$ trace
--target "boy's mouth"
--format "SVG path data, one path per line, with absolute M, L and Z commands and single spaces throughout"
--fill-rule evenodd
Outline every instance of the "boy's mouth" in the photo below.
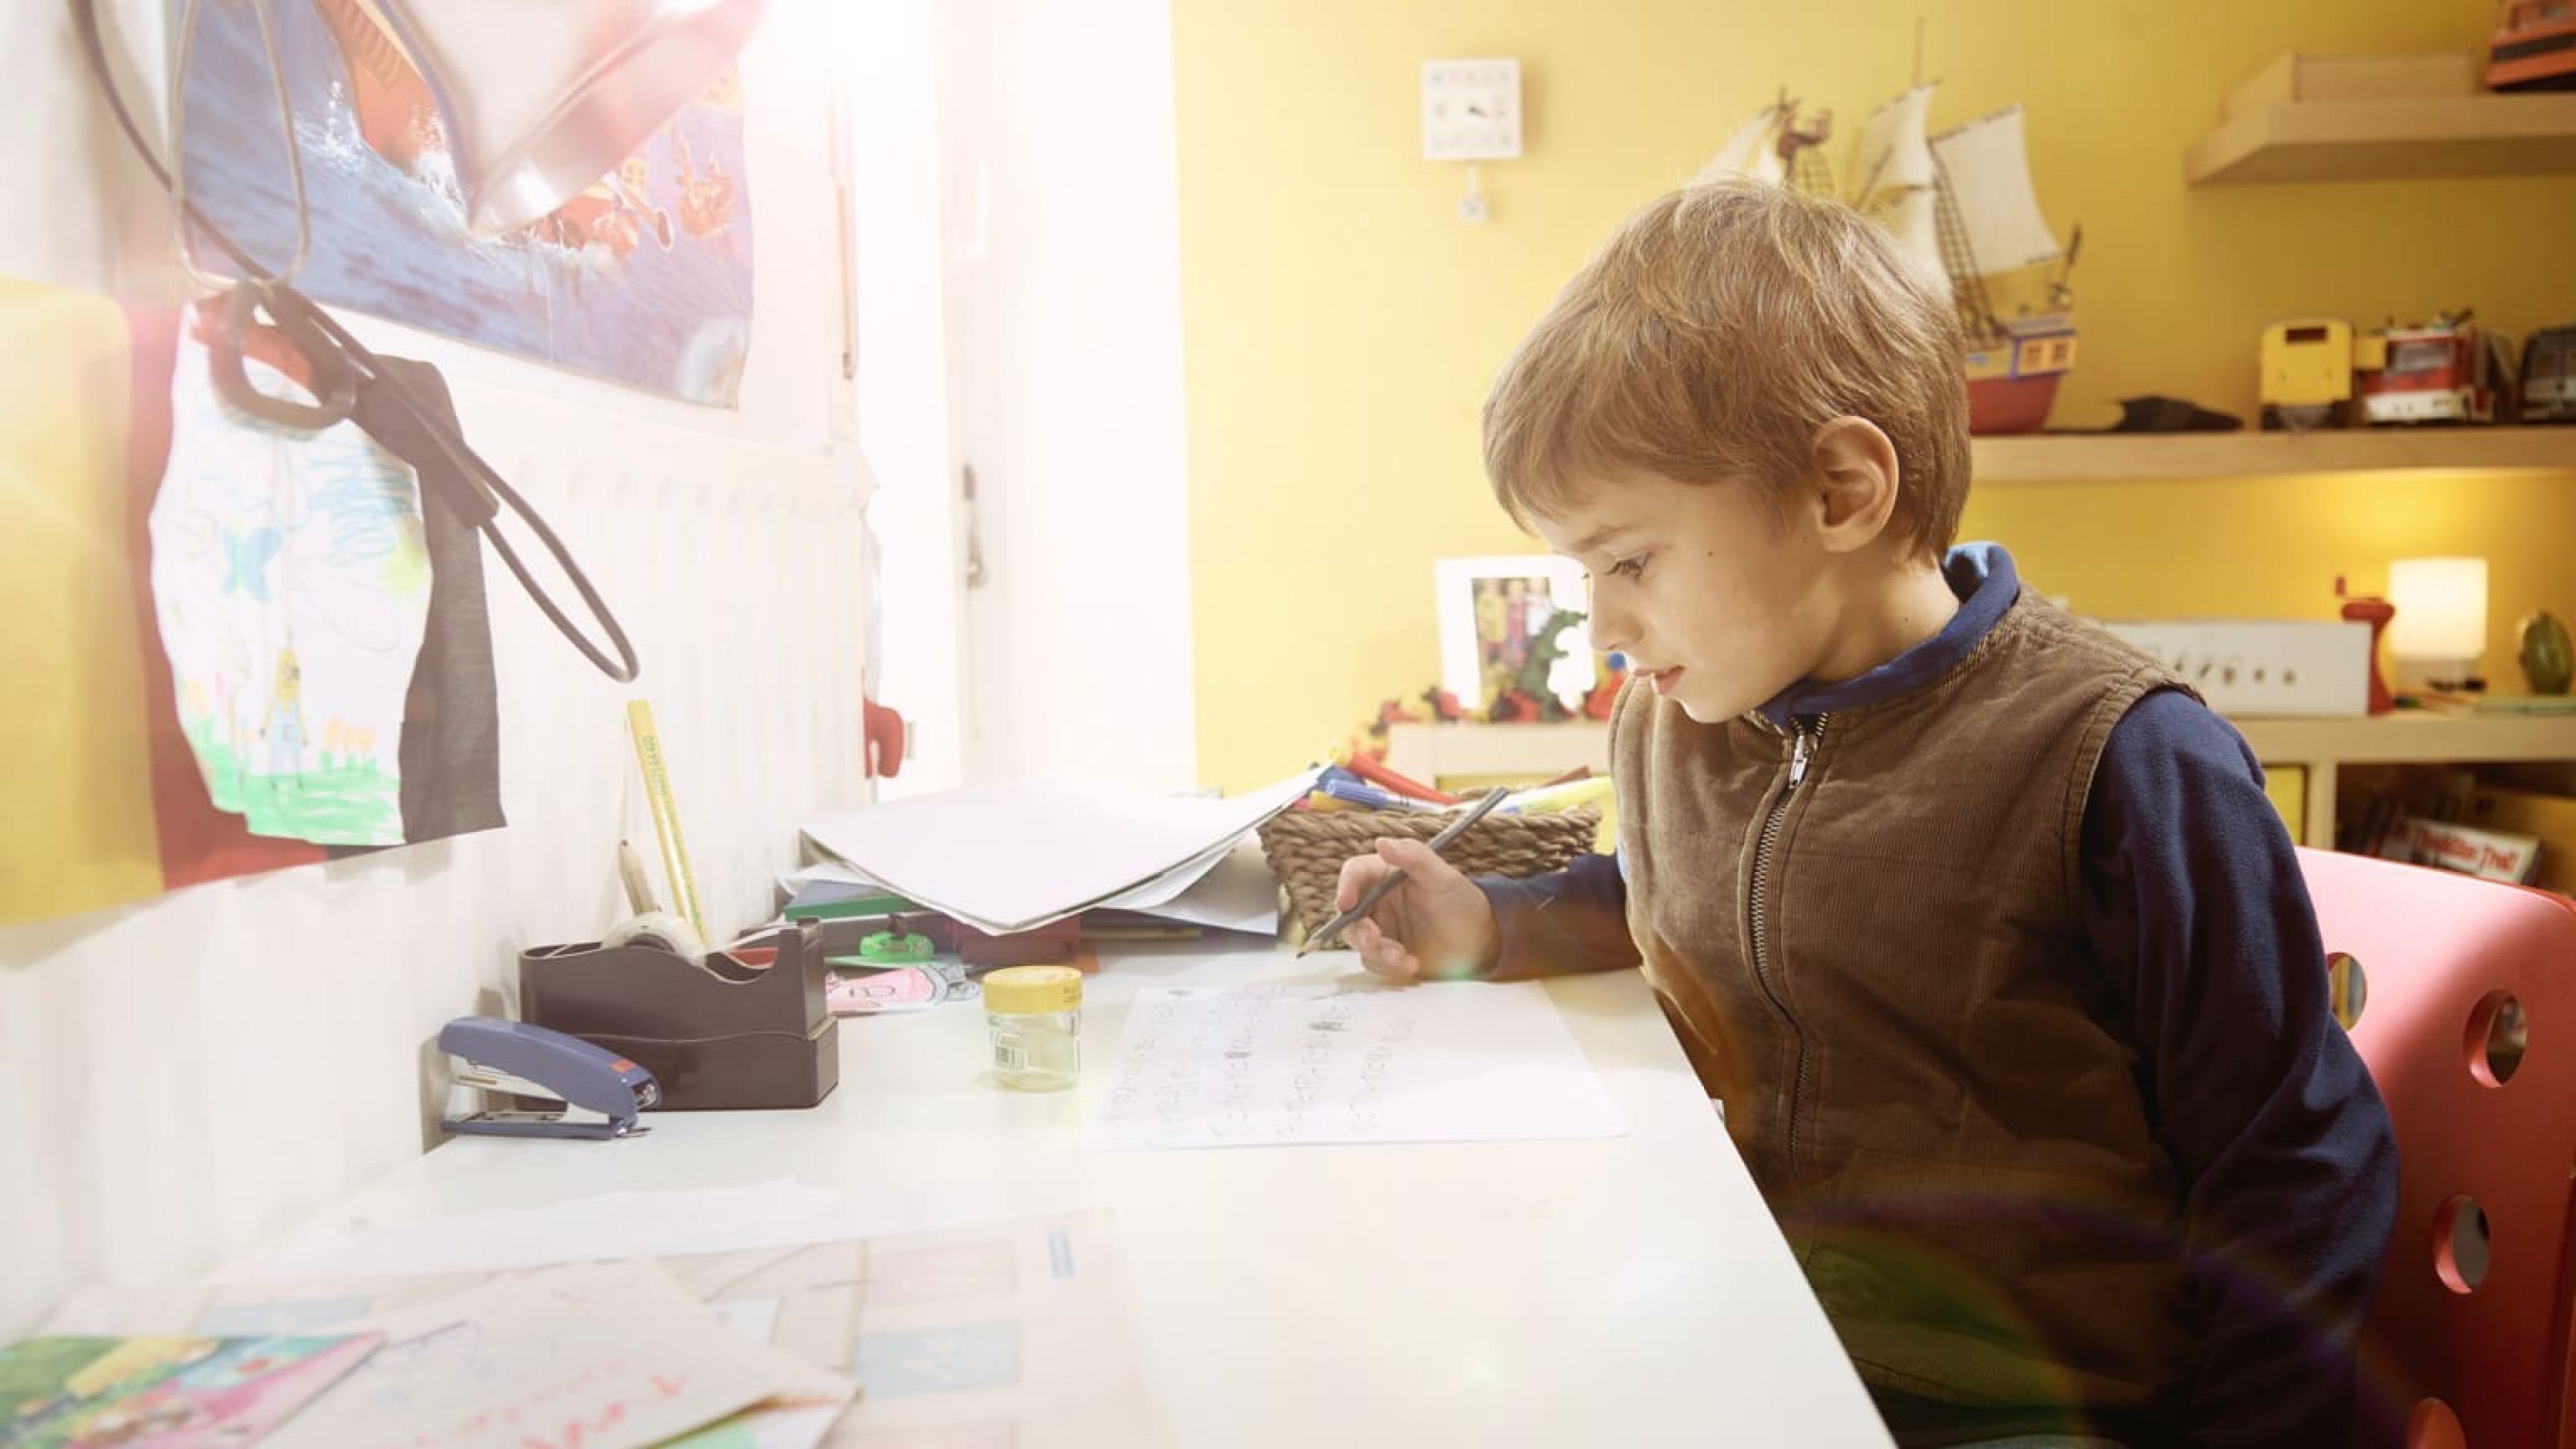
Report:
M 1679 665 L 1649 672 L 1647 678 L 1652 689 L 1660 698 L 1669 695 L 1683 671 Z

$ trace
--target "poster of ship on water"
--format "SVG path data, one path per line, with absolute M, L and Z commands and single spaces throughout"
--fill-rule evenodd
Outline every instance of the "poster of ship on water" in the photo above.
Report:
M 730 68 L 613 171 L 535 223 L 491 237 L 472 233 L 447 119 L 372 0 L 266 0 L 264 5 L 166 0 L 174 64 L 192 11 L 180 139 L 188 199 L 267 269 L 282 267 L 296 247 L 294 192 L 259 11 L 267 11 L 301 160 L 311 249 L 293 284 L 316 300 L 705 405 L 734 406 L 748 341 L 752 296 L 752 214 L 745 173 L 741 80 Z M 201 239 L 194 250 L 203 266 L 230 269 Z

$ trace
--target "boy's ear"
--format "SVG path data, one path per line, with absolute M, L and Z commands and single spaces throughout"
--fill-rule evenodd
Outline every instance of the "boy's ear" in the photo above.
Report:
M 1875 424 L 1854 415 L 1832 418 L 1817 430 L 1811 446 L 1815 514 L 1820 540 L 1829 552 L 1854 552 L 1881 537 L 1892 518 L 1900 484 L 1900 470 L 1892 442 Z

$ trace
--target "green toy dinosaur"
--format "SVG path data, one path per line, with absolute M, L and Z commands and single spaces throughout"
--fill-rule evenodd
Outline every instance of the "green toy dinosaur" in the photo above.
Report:
M 1554 720 L 1567 718 L 1567 710 L 1548 685 L 1554 663 L 1568 656 L 1568 652 L 1561 642 L 1561 636 L 1569 629 L 1586 621 L 1588 615 L 1582 611 L 1558 610 L 1530 641 L 1527 654 L 1515 680 L 1517 688 L 1530 699 L 1537 702 L 1545 719 Z

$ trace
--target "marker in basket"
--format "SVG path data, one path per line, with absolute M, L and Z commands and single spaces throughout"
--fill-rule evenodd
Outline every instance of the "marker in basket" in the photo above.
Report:
M 1379 902 L 1408 878 L 1401 869 L 1392 869 L 1364 894 L 1353 907 L 1337 914 L 1311 935 L 1295 954 L 1301 957 L 1326 945 L 1353 923 L 1365 917 Z M 1497 787 L 1489 791 L 1468 811 L 1443 829 L 1427 843 L 1435 854 L 1453 842 L 1471 826 L 1501 803 L 1509 791 Z

